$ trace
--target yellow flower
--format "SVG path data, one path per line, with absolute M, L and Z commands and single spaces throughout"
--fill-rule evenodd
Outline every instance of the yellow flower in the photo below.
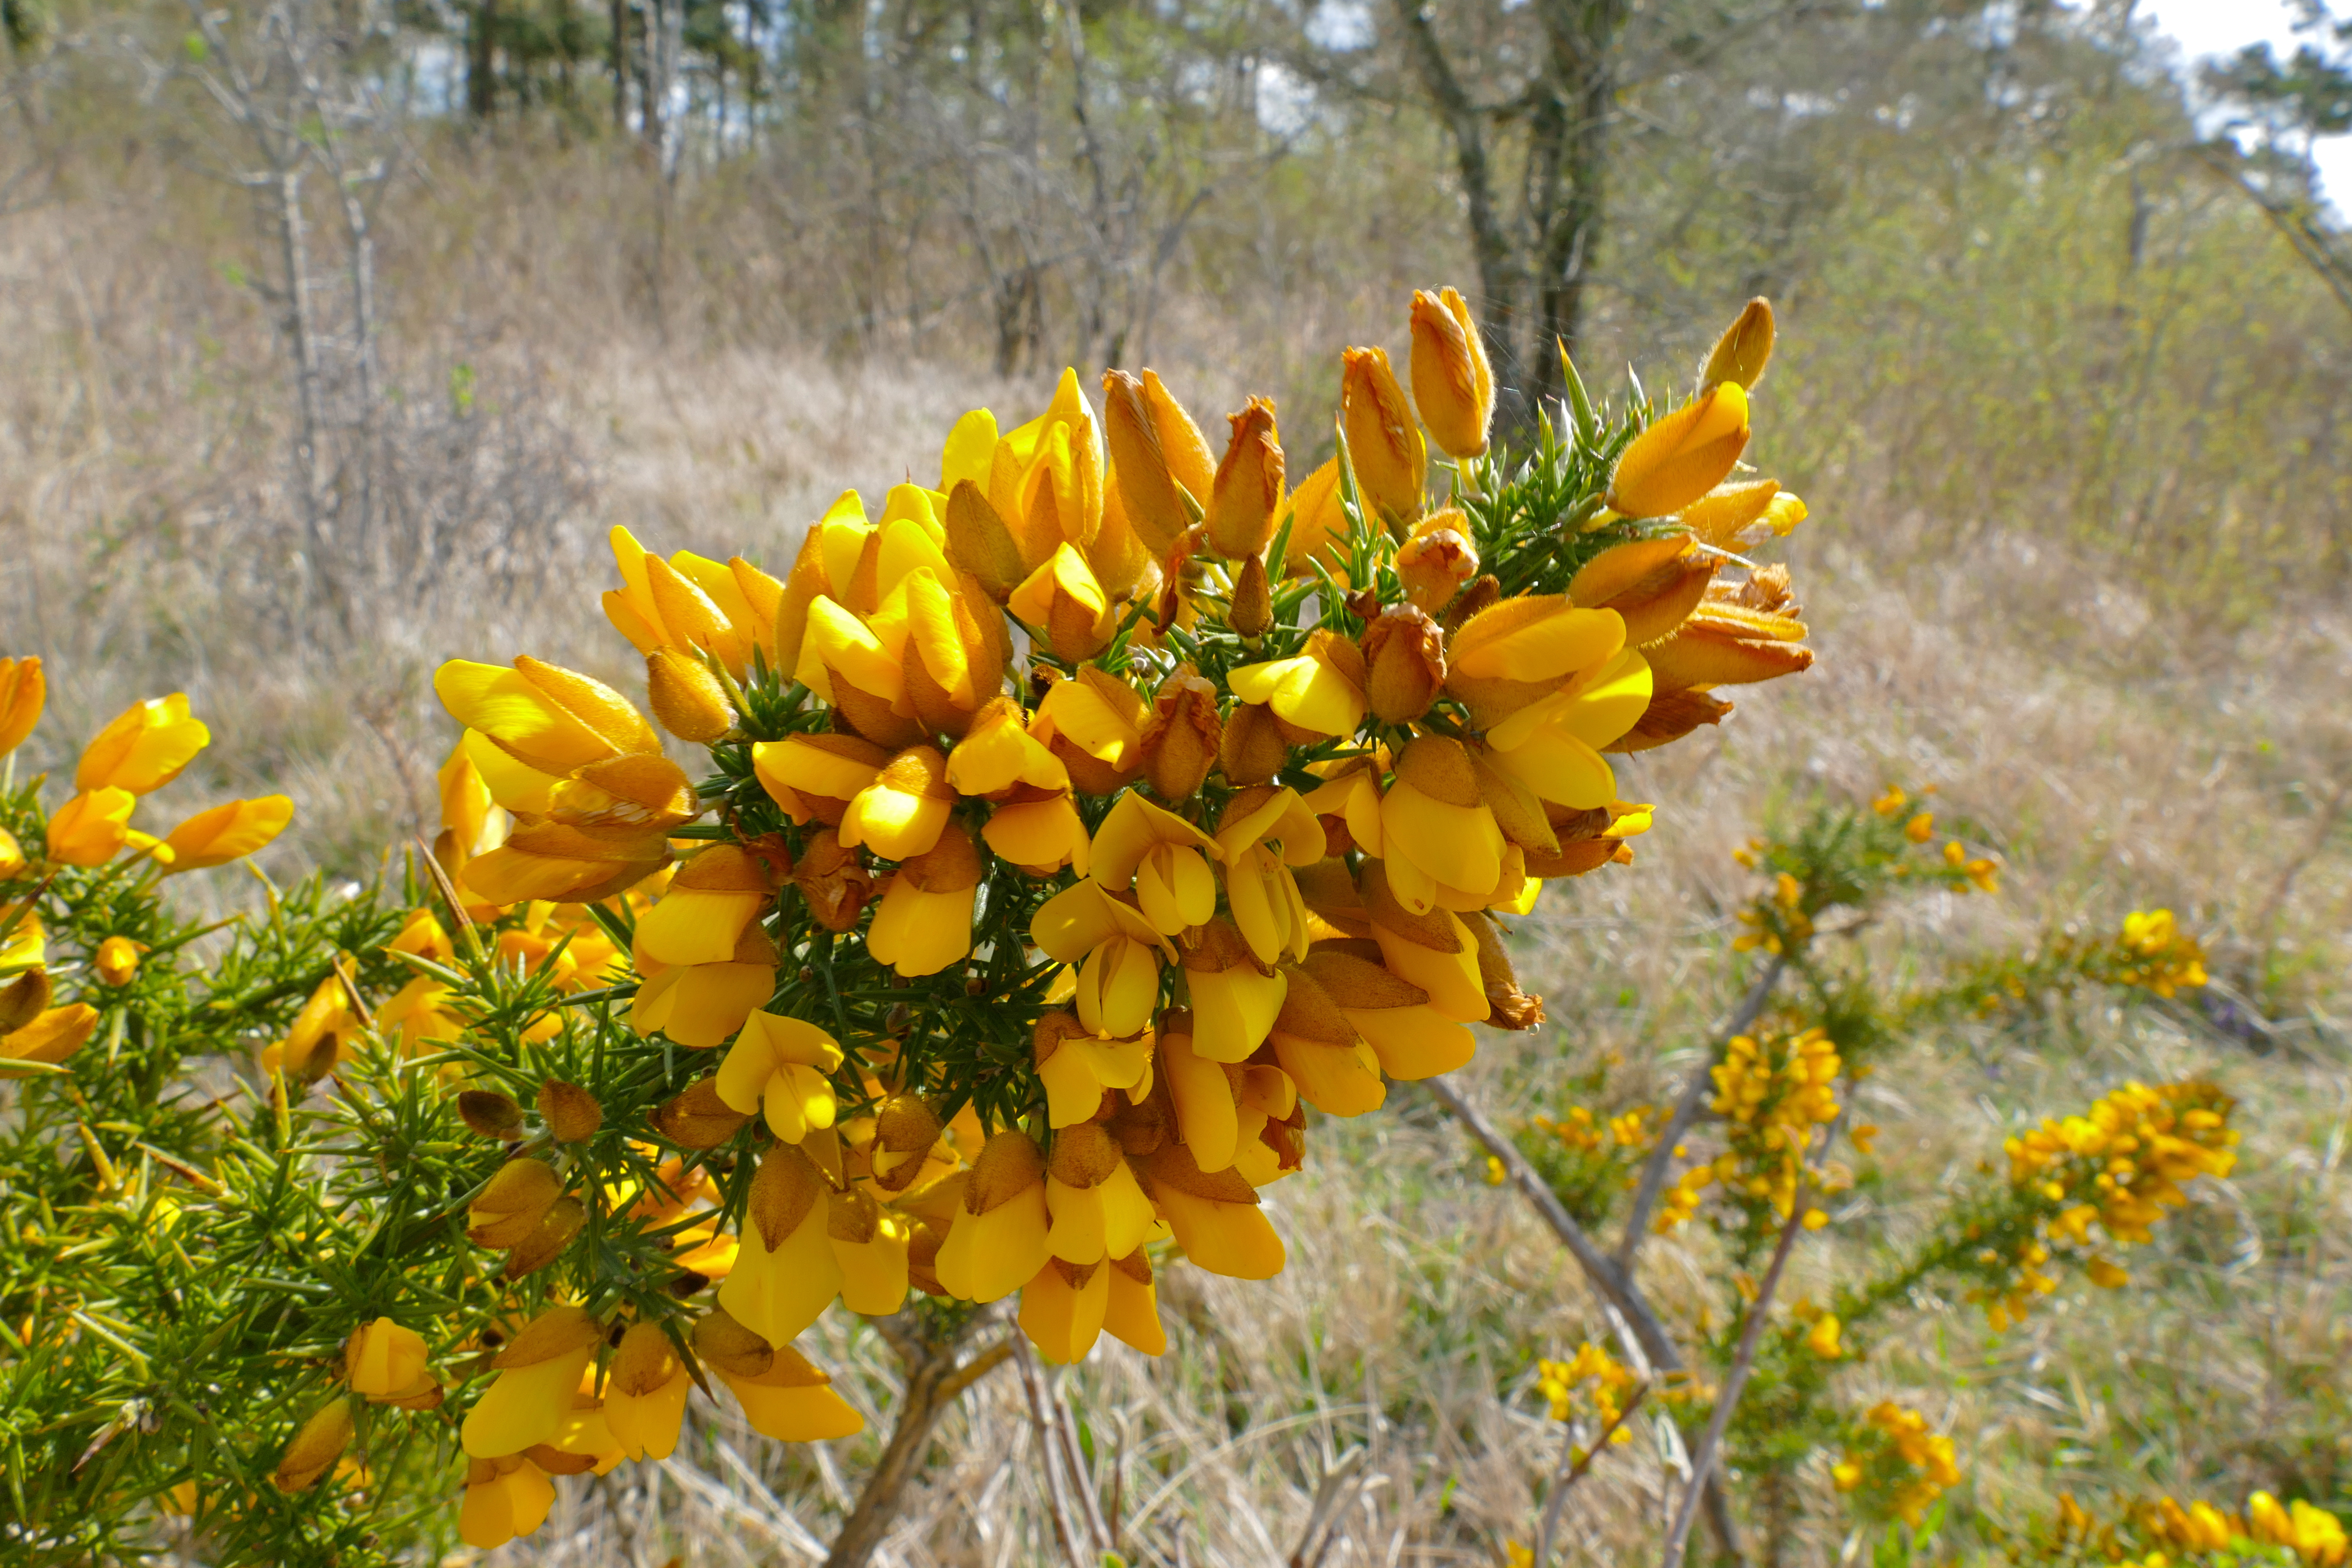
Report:
M 757 586 L 763 575 L 739 560 L 732 567 L 679 551 L 668 562 L 646 552 L 625 527 L 614 526 L 608 537 L 624 580 L 624 588 L 603 595 L 608 618 L 644 654 L 665 647 L 690 654 L 705 649 L 716 655 L 739 679 L 745 674 L 758 618 L 744 590 L 747 581 Z
M 502 752 L 541 773 L 562 778 L 583 765 L 625 755 L 659 755 L 661 742 L 641 714 L 619 693 L 593 679 L 520 655 L 511 669 L 459 660 L 446 661 L 435 674 L 435 687 L 446 708 L 463 724 L 484 734 Z
M 1074 997 L 1076 1013 L 1090 1032 L 1105 1039 L 1133 1037 L 1146 1026 L 1159 997 L 1160 959 L 1173 956 L 1173 949 L 1137 906 L 1114 897 L 1090 877 L 1048 900 L 1032 918 L 1031 937 L 1048 956 L 1062 963 L 1079 965 Z
M 845 847 L 868 846 L 876 855 L 887 859 L 902 860 L 923 854 L 938 843 L 956 800 L 956 791 L 949 780 L 947 758 L 934 747 L 920 744 L 898 753 L 851 799 L 840 823 L 840 842 Z
M 1024 785 L 1045 792 L 1067 791 L 1072 782 L 1066 766 L 1047 744 L 1024 727 L 1023 711 L 1013 698 L 999 696 L 979 712 L 948 757 L 946 781 L 958 795 L 1003 799 Z
M 137 702 L 108 725 L 84 750 L 76 771 L 76 789 L 86 794 L 111 787 L 143 795 L 170 784 L 210 741 L 205 726 L 191 717 L 185 693 Z
M 1131 791 L 1121 795 L 1094 835 L 1089 853 L 1093 879 L 1115 893 L 1134 889 L 1142 913 L 1157 932 L 1171 936 L 1209 921 L 1215 911 L 1217 888 L 1209 863 L 1225 858 L 1215 838 Z
M 1812 1354 L 1822 1360 L 1837 1360 L 1843 1355 L 1840 1320 L 1833 1314 L 1825 1314 L 1815 1321 L 1805 1336 L 1805 1344 Z
M 935 1261 L 939 1279 L 952 1296 L 982 1303 L 1000 1300 L 1033 1279 L 1050 1256 L 1051 1216 L 1045 1195 L 1045 1163 L 1034 1142 L 1015 1128 L 992 1134 L 971 1170 L 950 1232 Z
M 1932 813 L 1921 812 L 1913 816 L 1905 826 L 1905 836 L 1913 844 L 1926 844 L 1934 835 L 1934 818 Z
M 543 1523 L 557 1497 L 549 1477 L 531 1459 L 519 1453 L 492 1458 L 470 1458 L 459 1514 L 460 1539 L 468 1545 L 484 1550 L 496 1550 L 520 1536 L 531 1534 Z
M 1421 512 L 1426 466 L 1425 447 L 1383 348 L 1345 349 L 1341 382 L 1341 420 L 1360 495 L 1367 510 L 1399 530 Z
M 463 1449 L 475 1458 L 499 1458 L 555 1441 L 572 1407 L 573 1394 L 604 1336 L 604 1327 L 579 1306 L 557 1305 L 539 1313 L 490 1363 L 498 1375 L 464 1420 L 460 1434 Z
M 828 1075 L 841 1067 L 845 1055 L 831 1035 L 804 1021 L 756 1009 L 749 1015 L 716 1076 L 717 1093 L 725 1103 L 746 1115 L 764 1111 L 769 1127 L 783 1142 L 798 1144 L 811 1129 L 833 1127 L 837 1101 Z
M 44 1010 L 20 1027 L 0 1037 L 0 1062 L 61 1063 L 86 1044 L 95 1030 L 100 1016 L 97 1009 L 84 1003 Z
M 1084 794 L 1112 795 L 1139 775 L 1142 767 L 1141 733 L 1150 713 L 1143 698 L 1123 680 L 1092 666 L 1085 666 L 1071 679 L 1055 679 L 1047 689 L 1030 727 L 1033 737 L 1045 743 L 1066 766 L 1074 787 Z
M 1265 1041 L 1279 1012 L 1287 984 L 1283 972 L 1274 966 L 1275 952 L 1260 959 L 1233 921 L 1220 916 L 1189 935 L 1181 957 L 1192 1002 L 1192 1047 L 1207 1062 L 1239 1063 L 1247 1059 Z M 1221 1168 L 1225 1162 L 1215 1162 L 1205 1168 Z
M 115 935 L 103 939 L 92 958 L 93 968 L 100 981 L 107 985 L 118 987 L 127 984 L 136 974 L 144 945 L 124 936 Z
M 0 828 L 0 883 L 13 879 L 25 870 L 28 862 L 17 840 L 5 828 Z
M 829 1238 L 830 1185 L 818 1166 L 798 1146 L 778 1143 L 762 1154 L 741 1225 L 740 1254 L 719 1293 L 719 1301 L 734 1318 L 773 1344 L 784 1344 L 810 1326 L 839 1292 L 845 1277 Z
M 46 685 L 41 661 L 36 655 L 19 658 L 0 658 L 0 756 L 13 751 L 24 742 L 39 719 L 45 703 Z
M 1362 655 L 1354 643 L 1331 631 L 1319 628 L 1309 634 L 1305 650 L 1297 657 L 1236 667 L 1228 673 L 1227 685 L 1244 702 L 1266 704 L 1286 723 L 1311 735 L 1337 736 L 1352 734 L 1361 723 L 1368 707 L 1364 688 L 1368 676 Z
M 1285 1247 L 1260 1209 L 1258 1193 L 1235 1171 L 1202 1172 L 1185 1143 L 1164 1142 L 1142 1163 L 1141 1175 L 1148 1193 L 1169 1223 L 1178 1247 L 1193 1264 L 1209 1272 L 1237 1279 L 1262 1279 L 1279 1274 L 1286 1261 Z
M 1072 664 L 1088 660 L 1108 645 L 1118 627 L 1118 617 L 1104 589 L 1084 556 L 1067 543 L 1061 544 L 1013 590 L 1006 607 L 1042 638 L 1057 658 Z
M 813 1442 L 849 1436 L 863 1429 L 862 1418 L 829 1387 L 829 1378 L 787 1344 L 772 1345 L 734 1319 L 722 1307 L 696 1323 L 693 1343 L 698 1358 L 734 1393 L 752 1429 L 779 1441 Z
M 604 1390 L 604 1417 L 609 1434 L 628 1459 L 665 1459 L 676 1449 L 692 1378 L 667 1333 L 657 1324 L 640 1321 L 626 1329 L 614 1355 Z
M 47 858 L 51 861 L 84 868 L 100 866 L 112 858 L 131 838 L 128 821 L 136 805 L 136 797 L 129 789 L 103 786 L 77 795 L 49 818 L 47 830 Z
M 1422 420 L 1439 447 L 1459 460 L 1481 457 L 1486 452 L 1495 396 L 1493 377 L 1479 329 L 1459 291 L 1448 287 L 1436 295 L 1417 289 L 1412 300 L 1410 317 L 1412 337 L 1411 373 L 1414 401 Z
M 1149 1036 L 1099 1040 L 1073 1013 L 1058 1010 L 1044 1014 L 1032 1031 L 1032 1061 L 1047 1093 L 1048 1124 L 1056 1130 L 1092 1121 L 1101 1110 L 1107 1089 L 1139 1089 L 1152 1068 L 1153 1043 Z
M 281 795 L 227 802 L 200 813 L 178 825 L 163 841 L 170 856 L 158 858 L 173 874 L 215 867 L 257 852 L 275 839 L 289 823 L 294 809 L 290 798 Z
M 1429 992 L 1397 975 L 1361 950 L 1369 944 L 1318 944 L 1300 967 L 1334 1000 L 1343 1016 L 1370 1047 L 1387 1077 L 1413 1081 L 1451 1071 L 1469 1062 L 1476 1045 L 1469 1029 L 1430 1005 Z
M 866 937 L 869 953 L 905 978 L 934 973 L 964 958 L 971 950 L 972 919 L 983 865 L 967 831 L 958 823 L 947 823 L 931 847 L 904 859 L 886 888 Z
M 635 942 L 639 954 L 663 965 L 686 965 L 730 962 L 748 928 L 767 910 L 774 895 L 772 869 L 766 861 L 738 844 L 723 842 L 702 848 L 681 865 L 659 900 L 638 920 Z
M 441 1384 L 427 1369 L 427 1349 L 422 1336 L 386 1317 L 378 1317 L 356 1330 L 345 1344 L 344 1376 L 352 1390 L 374 1403 L 400 1405 L 413 1409 L 440 1403 Z
M 1671 515 L 1706 494 L 1730 473 L 1747 443 L 1749 435 L 1747 395 L 1737 382 L 1724 381 L 1706 390 L 1681 408 L 1655 421 L 1630 442 L 1614 468 L 1608 494 L 1608 505 L 1625 516 L 1640 518 Z
M 752 747 L 754 772 L 767 794 L 801 826 L 813 819 L 838 828 L 851 801 L 876 778 L 891 757 L 879 747 L 851 734 L 794 734 L 780 741 L 758 742 Z
M 1424 913 L 1439 901 L 1440 885 L 1462 889 L 1475 897 L 1474 908 L 1483 904 L 1501 876 L 1505 841 L 1492 811 L 1487 806 L 1467 750 L 1458 742 L 1444 736 L 1422 735 L 1411 742 L 1398 758 L 1394 782 L 1381 800 L 1381 812 L 1390 887 L 1408 910 Z
M 1283 1005 L 1268 1037 L 1276 1061 L 1294 1084 L 1300 1098 L 1331 1116 L 1350 1117 L 1374 1110 L 1385 1102 L 1386 1091 L 1378 1058 L 1322 985 L 1302 967 L 1289 970 Z
M 1046 1243 L 1053 1256 L 1067 1263 L 1085 1266 L 1128 1255 L 1142 1245 L 1155 1224 L 1155 1215 L 1118 1144 L 1100 1124 L 1089 1121 L 1057 1131 L 1045 1184 L 1050 1226 Z
M 1519 595 L 1476 612 L 1451 634 L 1448 644 L 1445 689 L 1467 705 L 1480 728 L 1494 728 L 1522 710 L 1608 667 L 1625 647 L 1624 622 L 1614 610 L 1576 608 L 1566 595 Z

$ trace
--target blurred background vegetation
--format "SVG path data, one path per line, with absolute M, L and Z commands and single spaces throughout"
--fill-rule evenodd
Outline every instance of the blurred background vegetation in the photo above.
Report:
M 1405 290 L 1456 282 L 1474 297 L 1518 410 L 1549 392 L 1555 332 L 1595 383 L 1677 381 L 1748 296 L 1770 295 L 1783 327 L 1750 458 L 1812 504 L 1794 552 L 1822 664 L 1751 700 L 1722 732 L 1624 774 L 1666 811 L 1637 863 L 1554 893 L 1522 933 L 1521 975 L 1550 996 L 1552 1027 L 1480 1059 L 1489 1103 L 1518 1113 L 1657 1103 L 1741 989 L 1725 952 L 1749 881 L 1730 851 L 1806 799 L 1932 784 L 2003 852 L 2001 900 L 1928 900 L 1870 937 L 1896 967 L 2166 904 L 2206 941 L 2216 984 L 2194 1004 L 2066 1009 L 2025 1032 L 1967 1021 L 1930 1029 L 1863 1095 L 1903 1182 L 1965 1181 L 2018 1120 L 2079 1105 L 2122 1079 L 2207 1071 L 2244 1100 L 2245 1160 L 2135 1272 L 2147 1289 L 2062 1308 L 1998 1339 L 1963 1305 L 1857 1375 L 1938 1392 L 1922 1408 L 1958 1438 L 1968 1481 L 1946 1539 L 1984 1548 L 2055 1494 L 2352 1497 L 2346 959 L 2352 955 L 2351 268 L 2296 147 L 2348 112 L 2328 62 L 2240 61 L 2225 79 L 2250 132 L 2220 139 L 2129 6 L 2015 0 L 0 0 L 0 646 L 49 661 L 48 763 L 134 697 L 185 688 L 214 727 L 213 783 L 298 800 L 278 864 L 363 877 L 438 814 L 432 774 L 451 739 L 425 683 L 440 658 L 530 652 L 625 679 L 634 661 L 597 613 L 604 528 L 779 567 L 838 489 L 928 477 L 948 421 L 977 403 L 1025 417 L 1064 366 L 1154 365 L 1204 420 L 1259 390 L 1300 411 L 1330 406 L 1342 344 L 1402 342 Z M 1381 1182 L 1284 1193 L 1295 1266 L 1274 1290 L 1171 1283 L 1181 1355 L 1086 1370 L 1091 1439 L 1165 1458 L 1196 1562 L 1279 1560 L 1347 1446 L 1373 1455 L 1326 1562 L 1494 1561 L 1551 1461 L 1530 1359 L 1599 1335 L 1596 1306 L 1431 1104 L 1399 1097 L 1404 1114 L 1328 1134 L 1368 1142 Z M 777 1451 L 565 1501 L 570 1532 L 534 1562 L 790 1561 L 844 1489 L 830 1457 Z M 895 1544 L 898 1561 L 1026 1562 L 1016 1392 L 982 1393 Z M 1584 1494 L 1588 1549 L 1655 1538 L 1633 1471 Z M 871 1335 L 830 1324 L 835 1357 L 888 1397 Z M 1298 473 L 1331 443 L 1302 415 L 1285 434 Z M 1835 1531 L 1791 1539 L 1794 1562 L 1836 1558 Z

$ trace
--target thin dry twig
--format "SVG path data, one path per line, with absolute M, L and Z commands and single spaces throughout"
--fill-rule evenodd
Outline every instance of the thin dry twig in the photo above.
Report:
M 1552 1545 L 1567 1496 L 1590 1470 L 1596 1458 L 1644 1400 L 1652 1385 L 1646 1381 L 1636 1384 L 1626 1402 L 1580 1456 L 1573 1438 L 1573 1428 L 1564 1436 L 1560 1463 L 1541 1518 L 1533 1557 L 1534 1568 L 1545 1568 L 1550 1560 Z

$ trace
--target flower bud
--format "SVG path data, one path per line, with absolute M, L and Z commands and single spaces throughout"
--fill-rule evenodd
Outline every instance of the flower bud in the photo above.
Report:
M 0 882 L 12 880 L 22 873 L 27 865 L 27 860 L 19 843 L 5 828 L 0 828 Z
M 520 1138 L 522 1131 L 522 1113 L 520 1105 L 507 1094 L 492 1090 L 468 1089 L 461 1092 L 457 1098 L 458 1114 L 467 1128 L 482 1137 L 510 1142 Z
M 1359 639 L 1367 668 L 1366 699 L 1372 712 L 1385 721 L 1402 724 L 1418 718 L 1434 699 L 1445 678 L 1444 637 L 1435 622 L 1421 607 L 1395 605 L 1383 610 Z
M 408 1405 L 430 1394 L 437 1405 L 438 1384 L 426 1370 L 427 1350 L 422 1336 L 386 1317 L 379 1317 L 355 1330 L 345 1346 L 344 1376 L 352 1390 L 373 1402 Z
M 873 881 L 857 849 L 844 847 L 835 832 L 827 828 L 812 836 L 794 868 L 792 881 L 807 903 L 812 917 L 830 931 L 842 932 L 854 929 L 873 890 Z
M 1449 509 L 1426 518 L 1397 552 L 1396 568 L 1412 603 L 1433 615 L 1440 613 L 1478 573 L 1480 561 L 1470 540 L 1468 521 L 1459 511 Z
M 1182 801 L 1199 789 L 1218 752 L 1223 732 L 1217 711 L 1217 688 L 1184 665 L 1172 673 L 1160 688 L 1141 740 L 1144 772 L 1154 791 L 1166 802 Z
M 340 1461 L 354 1433 L 350 1401 L 339 1395 L 315 1412 L 290 1439 L 271 1476 L 272 1482 L 281 1493 L 292 1494 L 306 1490 Z
M 1172 462 L 1152 407 L 1155 391 L 1190 436 L 1199 466 L 1192 475 L 1196 482 L 1210 473 L 1205 446 L 1187 416 L 1169 399 L 1153 374 L 1147 371 L 1145 381 L 1114 369 L 1104 374 L 1105 434 L 1114 479 L 1129 523 L 1155 558 L 1164 558 L 1198 517 L 1208 491 L 1205 481 L 1196 493 Z
M 500 1167 L 468 1208 L 468 1240 L 494 1250 L 513 1247 L 531 1234 L 562 1194 L 562 1181 L 551 1167 L 538 1159 L 514 1160 Z
M 1603 551 L 1577 573 L 1569 584 L 1569 598 L 1578 608 L 1614 610 L 1623 621 L 1625 642 L 1637 647 L 1670 635 L 1696 607 L 1721 564 L 1720 557 L 1696 552 L 1688 539 L 1672 535 L 1662 539 L 1632 541 Z
M 128 820 L 136 805 L 136 795 L 122 788 L 105 787 L 76 795 L 48 818 L 46 850 L 47 859 L 69 866 L 93 868 L 109 862 L 129 842 Z
M 21 744 L 37 721 L 45 704 L 45 679 L 39 657 L 0 658 L 0 754 L 5 754 Z
M 714 742 L 734 724 L 734 716 L 723 687 L 715 675 L 698 659 L 668 647 L 658 647 L 647 656 L 648 700 L 657 721 L 679 739 L 701 745 Z
M 1243 411 L 1231 416 L 1232 434 L 1227 451 L 1216 469 L 1202 529 L 1212 550 L 1232 560 L 1259 553 L 1271 537 L 1284 489 L 1285 465 L 1272 400 L 1254 396 Z
M 740 1112 L 727 1104 L 719 1092 L 715 1077 L 700 1079 L 656 1109 L 651 1118 L 655 1130 L 679 1149 L 700 1150 L 714 1148 L 727 1142 L 750 1120 L 749 1113 Z
M 1765 373 L 1774 345 L 1775 331 L 1774 315 L 1768 299 L 1759 296 L 1751 300 L 1715 345 L 1700 374 L 1701 391 L 1723 383 L 1734 383 L 1751 391 Z
M 1495 397 L 1492 374 L 1479 330 L 1459 291 L 1447 287 L 1438 296 L 1416 290 L 1411 307 L 1412 350 L 1411 369 L 1414 400 L 1423 424 L 1441 448 L 1458 459 L 1471 458 L 1486 454 Z
M 1619 458 L 1608 492 L 1608 505 L 1625 516 L 1640 518 L 1672 515 L 1706 494 L 1731 472 L 1749 437 L 1747 394 L 1736 381 L 1717 384 L 1681 408 L 1660 418 L 1633 439 Z
M 1232 629 L 1246 639 L 1261 637 L 1272 623 L 1273 616 L 1269 579 L 1263 554 L 1245 557 L 1235 574 L 1227 619 Z
M 1270 782 L 1287 762 L 1289 747 L 1272 708 L 1258 703 L 1239 703 L 1224 723 L 1219 752 L 1219 768 L 1228 782 L 1241 787 Z
M 556 1142 L 568 1144 L 584 1142 L 598 1131 L 604 1121 L 603 1110 L 592 1094 L 579 1085 L 551 1079 L 543 1082 L 537 1095 L 537 1108 Z
M 1398 532 L 1420 513 L 1426 469 L 1426 447 L 1382 348 L 1344 350 L 1341 388 L 1341 416 L 1359 491 L 1366 507 Z

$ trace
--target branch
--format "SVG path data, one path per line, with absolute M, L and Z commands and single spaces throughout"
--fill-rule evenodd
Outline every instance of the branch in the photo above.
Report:
M 1671 1119 L 1663 1130 L 1642 1173 L 1640 1184 L 1614 1258 L 1617 1263 L 1629 1276 L 1643 1243 L 1675 1149 L 1696 1120 L 1711 1079 L 1711 1066 L 1730 1040 L 1753 1026 L 1787 968 L 1785 955 L 1776 955 L 1729 1018 L 1715 1032 L 1712 1047 L 1695 1067 Z
M 1548 1568 L 1556 1531 L 1568 1493 L 1581 1479 L 1618 1430 L 1624 1426 L 1646 1396 L 1652 1385 L 1646 1381 L 1636 1385 L 1628 1400 L 1580 1457 L 1577 1457 L 1572 1427 L 1564 1441 L 1559 1468 L 1541 1520 L 1533 1557 L 1533 1568 Z
M 1731 1366 L 1696 1452 L 1691 1457 L 1692 1473 L 1675 1516 L 1662 1562 L 1662 1568 L 1681 1568 L 1691 1527 L 1696 1518 L 1701 1494 L 1709 1479 L 1727 1425 L 1751 1372 L 1768 1312 L 1810 1205 L 1810 1192 L 1795 1193 L 1788 1220 L 1783 1225 L 1769 1268 L 1751 1307 Z

